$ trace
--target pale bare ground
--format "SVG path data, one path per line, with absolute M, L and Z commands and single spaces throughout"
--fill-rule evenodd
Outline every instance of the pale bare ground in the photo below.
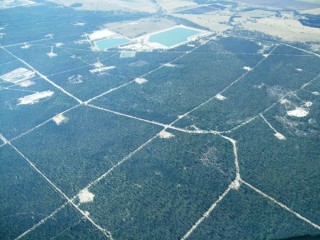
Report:
M 228 99 L 226 97 L 220 94 L 218 94 L 214 97 L 217 99 L 222 101 Z
M 253 11 L 249 11 L 241 12 L 241 16 L 244 17 L 248 18 L 252 18 L 259 17 L 257 18 L 266 17 L 270 17 L 275 15 L 275 12 L 262 10 L 251 10 Z
M 148 80 L 144 78 L 137 78 L 136 77 L 135 82 L 140 85 L 143 84 L 144 84 L 148 82 Z
M 89 40 L 91 41 L 95 41 L 101 39 L 110 37 L 115 35 L 115 33 L 106 28 L 98 30 L 97 30 L 88 35 Z
M 157 10 L 157 6 L 150 0 L 133 0 L 129 1 L 119 0 L 99 0 L 95 1 L 91 0 L 48 0 L 50 1 L 60 5 L 67 6 L 69 6 L 76 3 L 81 3 L 82 5 L 83 6 L 77 8 L 78 10 L 101 11 L 121 11 L 140 12 L 144 12 L 155 13 Z
M 274 132 L 274 136 L 280 140 L 286 140 L 286 137 L 282 134 L 277 131 L 271 124 L 263 115 L 264 114 L 260 114 L 260 116 L 263 120 Z
M 67 118 L 69 117 L 67 117 L 62 114 L 59 114 L 52 118 L 52 120 L 58 125 L 60 125 L 64 123 L 67 123 L 69 119 Z
M 320 52 L 320 44 L 311 44 L 310 48 L 311 48 L 312 51 Z M 320 15 L 320 12 L 319 13 Z
M 176 65 L 171 63 L 167 63 L 162 65 L 165 67 L 167 67 L 171 68 L 176 67 Z
M 174 137 L 176 135 L 171 134 L 171 133 L 164 130 L 159 133 L 159 137 L 163 139 L 169 139 Z
M 0 76 L 0 79 L 4 81 L 16 84 L 29 80 L 34 77 L 35 77 L 35 72 L 25 68 L 20 67 L 12 71 Z
M 134 58 L 136 56 L 136 52 L 134 51 L 121 51 L 120 56 L 120 58 Z
M 50 58 L 58 57 L 57 56 L 57 54 L 53 52 L 53 49 L 50 50 L 52 51 L 47 53 L 47 54 L 49 57 Z
M 248 66 L 244 66 L 243 69 L 246 71 L 252 71 L 252 68 Z
M 84 188 L 86 189 L 81 190 L 78 195 L 78 196 L 80 203 L 85 203 L 92 202 L 94 199 L 95 195 L 88 190 L 88 188 Z
M 241 184 L 239 179 L 235 179 L 230 185 L 230 188 L 237 191 L 238 190 L 240 189 Z
M 90 72 L 94 74 L 94 73 L 98 73 L 100 74 L 104 73 L 108 71 L 117 68 L 114 66 L 103 66 L 101 67 L 96 67 L 95 69 L 89 70 Z
M 21 46 L 21 49 L 26 49 L 30 48 L 30 44 L 26 43 L 25 42 L 23 46 Z
M 274 16 L 266 18 L 254 19 L 245 17 L 237 18 L 235 20 L 236 24 L 247 30 L 261 32 L 272 36 L 277 37 L 283 40 L 293 42 L 311 42 L 309 41 L 318 42 L 320 39 L 320 29 L 308 27 L 309 26 L 304 26 L 296 19 L 290 15 L 280 17 Z
M 294 104 L 289 100 L 285 98 L 279 100 L 280 104 L 284 105 L 286 109 L 287 109 L 286 114 L 291 117 L 302 118 L 308 116 L 310 111 L 310 107 L 314 104 L 312 102 L 308 101 L 303 103 L 303 105 L 299 106 L 297 106 Z
M 231 13 L 227 11 L 222 11 L 220 12 L 214 12 L 214 14 L 200 14 L 202 15 L 196 14 L 172 14 L 172 16 L 179 18 L 185 19 L 199 25 L 207 28 L 216 33 L 222 33 L 233 28 L 233 26 L 227 24 L 231 16 Z
M 29 0 L 2 0 L 0 3 L 0 9 L 4 9 L 18 7 L 34 5 L 38 4 L 37 3 Z
M 15 85 L 17 85 L 21 87 L 26 87 L 24 88 L 37 84 L 33 81 L 29 80 L 25 80 L 25 81 L 20 82 Z
M 157 0 L 158 4 L 161 8 L 163 10 L 169 13 L 171 13 L 178 10 L 194 7 L 198 6 L 198 4 L 194 2 L 186 0 Z
M 297 0 L 300 2 L 310 3 L 320 5 L 320 4 L 319 0 Z
M 160 31 L 177 25 L 175 21 L 164 18 L 154 17 L 150 17 L 152 18 L 146 18 L 136 21 L 131 21 L 117 22 L 104 25 L 109 29 L 117 33 L 130 38 L 134 38 L 147 34 Z
M 287 111 L 287 115 L 292 117 L 296 117 L 300 118 L 305 117 L 309 114 L 309 110 L 305 108 L 301 107 L 299 107 L 295 109 L 290 111 Z
M 312 9 L 301 11 L 300 12 L 304 14 L 311 14 L 316 15 L 320 14 L 320 8 L 315 8 L 317 9 Z
M 8 142 L 0 133 L 0 139 L 3 143 L 7 144 Z
M 40 100 L 52 97 L 54 93 L 53 91 L 49 90 L 47 91 L 39 92 L 29 95 L 22 97 L 18 99 L 19 103 L 16 105 L 32 105 L 38 103 Z
M 276 137 L 280 140 L 286 140 L 286 137 L 282 134 L 278 132 L 277 132 L 273 135 Z

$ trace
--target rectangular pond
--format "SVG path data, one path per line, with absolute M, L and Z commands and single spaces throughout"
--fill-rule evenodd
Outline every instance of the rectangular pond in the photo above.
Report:
M 149 37 L 149 42 L 153 42 L 158 43 L 165 46 L 169 48 L 174 46 L 188 41 L 188 38 L 199 34 L 201 32 L 200 31 L 193 29 L 182 27 L 176 27 L 159 33 L 153 34 Z
M 111 39 L 105 39 L 99 40 L 94 42 L 96 46 L 99 50 L 106 50 L 112 48 L 113 48 L 126 44 L 130 42 L 130 40 L 126 38 L 113 38 Z

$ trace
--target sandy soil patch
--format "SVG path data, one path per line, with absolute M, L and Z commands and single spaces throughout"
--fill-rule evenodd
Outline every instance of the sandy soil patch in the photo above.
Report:
M 16 105 L 32 105 L 38 103 L 40 100 L 52 97 L 54 93 L 54 92 L 49 90 L 47 91 L 39 92 L 19 98 L 18 100 L 18 104 Z
M 295 109 L 290 111 L 287 111 L 287 115 L 292 117 L 296 117 L 300 118 L 305 117 L 309 114 L 309 110 L 305 108 L 301 107 L 299 107 Z
M 273 135 L 278 138 L 280 140 L 286 140 L 285 136 L 278 132 Z
M 148 82 L 148 80 L 144 78 L 137 78 L 136 77 L 135 82 L 141 85 L 142 84 L 144 84 Z
M 76 23 L 72 23 L 72 25 L 77 26 L 83 26 L 87 23 L 83 22 L 74 22 Z
M 105 66 L 99 61 L 96 62 L 92 65 L 96 68 L 100 68 Z
M 226 97 L 220 94 L 218 94 L 214 97 L 217 99 L 222 101 L 228 99 Z
M 95 41 L 101 39 L 110 37 L 116 35 L 115 33 L 106 28 L 104 29 L 98 30 L 93 32 L 93 33 L 87 35 L 90 41 Z
M 58 56 L 57 55 L 57 54 L 53 52 L 50 52 L 46 54 L 51 58 Z
M 31 45 L 28 43 L 24 43 L 23 47 L 22 45 L 21 48 L 22 49 L 29 49 Z
M 83 76 L 81 75 L 73 75 L 69 77 L 68 78 L 68 83 L 73 84 L 78 84 L 83 83 Z
M 89 217 L 90 213 L 91 212 L 85 211 L 84 210 L 84 215 L 87 217 Z
M 94 73 L 98 73 L 102 74 L 106 72 L 115 68 L 117 67 L 113 66 L 104 66 L 103 64 L 103 66 L 95 68 L 95 69 L 90 70 L 90 72 L 94 74 Z
M 51 47 L 51 51 L 48 53 L 46 54 L 51 58 L 58 56 L 57 55 L 55 52 L 54 54 L 53 47 Z
M 0 133 L 0 141 L 1 141 L 6 144 L 7 142 L 7 141 Z
M 236 181 L 235 179 L 233 183 L 232 181 L 232 184 L 230 186 L 231 189 L 235 190 L 239 190 L 240 186 L 240 182 L 237 178 Z
M 56 47 L 60 47 L 64 46 L 64 43 L 59 42 L 55 44 Z
M 136 56 L 136 52 L 134 51 L 121 51 L 120 56 L 120 58 L 134 58 Z
M 126 45 L 124 46 L 120 46 L 119 48 L 124 50 L 133 51 L 138 51 L 136 52 L 143 51 L 150 51 L 152 50 L 151 47 L 145 44 L 141 43 L 135 43 L 133 44 Z
M 175 64 L 167 63 L 162 65 L 165 67 L 168 67 L 173 68 L 171 67 L 176 67 L 176 65 Z
M 21 87 L 27 87 L 31 86 L 35 84 L 35 82 L 30 80 L 25 80 L 27 81 L 23 81 L 16 84 L 17 85 Z
M 287 99 L 283 98 L 281 99 L 280 100 L 280 104 L 284 105 L 291 104 L 291 102 Z
M 49 38 L 53 39 L 52 38 L 56 35 L 54 34 L 51 33 L 44 35 L 44 37 Z
M 174 135 L 164 130 L 165 131 L 161 131 L 159 134 L 159 137 L 163 139 L 169 139 L 174 137 Z
M 35 76 L 35 72 L 24 68 L 18 68 L 14 70 L 5 74 L 0 76 L 0 80 L 1 78 L 3 81 L 12 83 L 17 84 L 21 82 L 26 81 L 34 77 Z
M 67 117 L 62 114 L 59 114 L 52 118 L 52 120 L 58 125 L 60 125 L 64 123 L 67 123 L 69 119 L 67 118 L 69 117 Z
M 308 101 L 309 102 L 305 102 L 304 106 L 308 108 L 312 106 L 314 104 L 312 102 Z
M 247 66 L 245 66 L 242 68 L 246 71 L 252 71 L 252 68 Z
M 84 203 L 93 202 L 95 195 L 92 193 L 86 188 L 82 190 L 81 190 L 79 194 L 78 195 L 80 203 Z

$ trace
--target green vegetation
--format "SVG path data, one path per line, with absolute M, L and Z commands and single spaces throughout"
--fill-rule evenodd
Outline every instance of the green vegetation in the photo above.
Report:
M 217 207 L 209 218 L 203 222 L 201 226 L 190 236 L 189 240 L 201 239 L 205 239 L 210 235 L 210 239 L 225 240 L 231 240 L 236 238 L 244 240 L 259 239 L 278 239 L 286 237 L 307 234 L 318 233 L 312 227 L 276 205 L 260 196 L 257 193 L 243 185 L 242 185 L 238 191 L 239 192 L 231 191 L 222 204 Z
M 244 39 L 243 38 L 231 37 L 226 37 L 218 39 L 218 43 L 221 44 L 221 45 L 226 52 L 227 53 L 231 54 L 242 62 L 244 66 L 247 66 L 252 67 L 258 63 L 259 61 L 263 59 L 263 57 L 261 53 L 259 53 L 259 50 L 261 50 L 261 46 L 259 46 L 256 42 L 256 41 Z M 269 50 L 270 52 L 270 48 L 266 48 L 263 52 L 264 53 L 268 53 Z M 268 46 L 268 44 L 267 44 L 262 41 L 259 44 Z
M 292 131 L 289 126 L 282 126 L 274 120 L 280 112 L 276 113 L 272 111 L 265 116 L 275 128 L 287 138 L 284 142 L 274 137 L 274 133 L 260 118 L 233 133 L 232 137 L 238 139 L 239 157 L 242 178 L 248 181 L 258 188 L 312 221 L 316 222 L 320 222 L 320 216 L 318 212 L 320 205 L 319 197 L 320 187 L 318 183 L 318 174 L 320 151 L 319 133 L 309 134 L 298 134 L 304 129 L 296 129 L 297 131 Z
M 110 89 L 133 80 L 138 77 L 176 58 L 179 54 L 172 52 L 167 52 L 137 53 L 135 58 L 129 58 L 127 59 L 119 58 L 119 54 L 112 52 L 101 53 L 97 54 L 93 52 L 88 52 L 80 50 L 74 50 L 66 48 L 67 53 L 63 51 L 64 49 L 55 48 L 54 52 L 58 54 L 55 58 L 50 58 L 46 55 L 51 49 L 49 45 L 48 47 L 37 47 L 37 51 L 31 47 L 29 52 L 25 50 L 19 50 L 16 54 L 20 57 L 28 62 L 42 73 L 47 75 L 54 82 L 79 98 L 84 101 L 90 98 L 98 95 Z M 98 61 L 107 66 L 114 66 L 115 68 L 111 70 L 92 73 L 90 71 L 96 68 L 92 65 Z M 74 54 L 79 57 L 72 58 Z
M 296 90 L 317 76 L 320 72 L 319 66 L 320 59 L 311 55 L 301 55 L 301 51 L 296 50 L 287 55 L 282 53 L 286 47 L 279 46 L 268 58 L 238 82 L 232 87 L 228 89 L 221 95 L 227 98 L 223 101 L 215 99 L 192 113 L 189 117 L 181 121 L 177 122 L 177 126 L 182 127 L 186 127 L 194 124 L 200 128 L 204 129 L 223 130 L 229 130 L 262 112 L 290 91 Z M 290 56 L 296 52 L 294 57 Z
M 9 139 L 17 136 L 53 117 L 57 114 L 75 105 L 75 101 L 42 79 L 40 79 L 36 76 L 30 80 L 36 83 L 26 89 L 26 88 L 18 86 L 12 86 L 12 84 L 4 83 L 0 79 L 2 87 L 11 86 L 13 90 L 4 90 L 0 91 L 0 116 L 1 114 L 0 123 L 0 132 Z M 37 104 L 25 105 L 19 105 L 19 98 L 27 96 L 39 92 L 46 91 L 49 90 L 55 92 L 51 98 L 41 100 Z M 20 67 L 26 67 L 18 62 L 14 62 L 9 64 L 4 65 L 2 69 L 6 73 Z
M 31 47 L 27 49 L 22 49 L 15 47 L 8 48 L 7 49 L 20 58 L 24 59 L 27 62 L 41 73 L 45 75 L 50 75 L 71 69 L 82 67 L 86 64 L 78 59 L 71 59 L 71 54 L 65 52 L 61 49 L 54 47 L 53 52 L 58 56 L 50 58 L 47 54 L 51 52 L 51 46 L 49 45 L 47 46 L 37 46 L 35 51 L 35 47 Z
M 97 29 L 97 27 L 107 23 L 138 19 L 149 16 L 148 14 L 140 13 L 133 13 L 129 14 L 125 12 L 81 11 L 76 11 L 71 8 L 61 8 L 52 3 L 46 2 L 42 3 L 29 8 L 20 7 L 2 10 L 0 10 L 2 18 L 10 25 L 6 26 L 6 37 L 0 41 L 2 45 L 6 45 L 25 42 L 42 39 L 48 34 L 54 34 L 55 38 L 53 39 L 48 38 L 45 42 L 49 42 L 56 43 L 56 40 L 73 45 L 75 40 L 79 40 L 79 37 L 85 32 L 90 32 Z M 85 22 L 84 26 L 72 25 L 77 22 Z
M 70 197 L 72 197 L 91 182 L 111 168 L 115 164 L 161 130 L 161 128 L 148 124 L 89 108 L 80 107 L 64 115 L 69 119 L 67 123 L 58 126 L 52 121 L 41 128 L 34 131 L 27 136 L 14 141 L 17 146 L 28 158 L 32 159 L 37 167 L 42 171 Z
M 200 47 L 195 51 L 174 62 L 175 67 L 169 68 L 166 67 L 159 70 L 146 77 L 149 82 L 142 85 L 132 85 L 110 94 L 95 101 L 94 104 L 132 115 L 141 117 L 166 123 L 173 121 L 180 115 L 190 110 L 210 98 L 216 93 L 227 86 L 246 71 L 243 70 L 244 63 L 235 56 L 226 51 L 218 44 L 212 41 L 207 44 Z M 259 61 L 254 54 L 253 58 Z
M 93 51 L 85 36 L 109 23 L 142 19 L 149 15 L 137 13 L 76 11 L 70 7 L 60 8 L 53 4 L 41 1 L 37 6 L 1 10 L 0 44 L 23 60 L 17 60 L 0 47 L 0 76 L 19 68 L 27 68 L 25 61 L 52 80 L 53 84 L 37 75 L 32 80 L 34 85 L 20 86 L 0 79 L 0 239 L 14 239 L 29 229 L 24 239 L 106 239 L 98 225 L 112 233 L 114 239 L 181 239 L 208 210 L 212 210 L 190 236 L 190 239 L 273 239 L 320 233 L 292 212 L 295 211 L 316 224 L 320 224 L 320 187 L 319 183 L 320 135 L 320 58 L 297 48 L 312 47 L 307 44 L 295 43 L 292 47 L 260 33 L 238 29 L 213 38 L 208 37 L 168 50 L 138 51 L 127 58 L 121 58 L 121 49 L 114 48 L 104 52 Z M 52 90 L 53 96 L 25 105 L 19 105 L 19 99 L 32 94 Z M 237 189 L 235 155 L 238 153 L 241 179 L 250 183 Z M 200 3 L 211 3 L 221 9 L 238 5 L 227 1 L 196 0 Z M 207 134 L 206 130 L 232 130 L 224 135 Z M 168 16 L 179 24 L 191 26 L 190 22 Z M 259 191 L 263 192 L 289 208 L 281 207 Z M 50 180 L 65 194 L 64 198 L 50 184 Z M 80 99 L 79 104 L 58 87 Z M 91 99 L 96 108 L 82 101 Z M 164 11 L 158 11 L 157 16 L 166 17 Z M 174 126 L 165 126 L 178 118 Z M 80 191 L 89 198 L 84 202 Z M 135 117 L 151 120 L 159 123 L 136 119 Z M 209 7 L 195 9 L 199 13 Z M 93 98 L 112 89 L 110 93 Z M 71 198 L 76 207 L 67 202 Z M 48 55 L 52 48 L 55 55 Z M 103 66 L 110 68 L 103 73 Z
M 44 224 L 39 227 L 26 236 L 24 239 L 28 240 L 41 239 L 62 239 L 60 240 L 68 239 L 73 240 L 84 239 L 105 239 L 105 236 L 99 231 L 95 229 L 91 223 L 87 220 L 78 212 L 74 208 L 69 205 L 67 205 L 57 213 L 54 217 L 50 219 Z
M 95 200 L 91 203 L 85 204 L 81 207 L 89 212 L 94 216 L 94 220 L 112 232 L 115 239 L 180 239 L 188 230 L 202 215 L 218 197 L 235 177 L 234 157 L 231 144 L 222 138 L 210 135 L 189 135 L 172 131 L 175 137 L 167 139 L 157 139 L 140 152 L 105 179 L 89 190 L 95 194 Z
M 8 62 L 15 61 L 16 59 L 7 53 L 5 50 L 1 49 L 0 50 L 0 57 L 1 55 L 0 62 L 1 67 L 0 70 L 0 75 L 4 74 L 3 73 L 3 67 L 5 64 L 6 66 Z
M 14 239 L 37 223 L 46 216 L 48 215 L 58 207 L 63 204 L 63 200 L 60 196 L 42 177 L 38 175 L 22 157 L 16 153 L 14 149 L 9 146 L 0 147 L 0 162 L 1 166 L 0 171 L 0 195 L 1 193 L 0 204 L 1 213 L 0 220 L 0 235 L 2 240 Z

